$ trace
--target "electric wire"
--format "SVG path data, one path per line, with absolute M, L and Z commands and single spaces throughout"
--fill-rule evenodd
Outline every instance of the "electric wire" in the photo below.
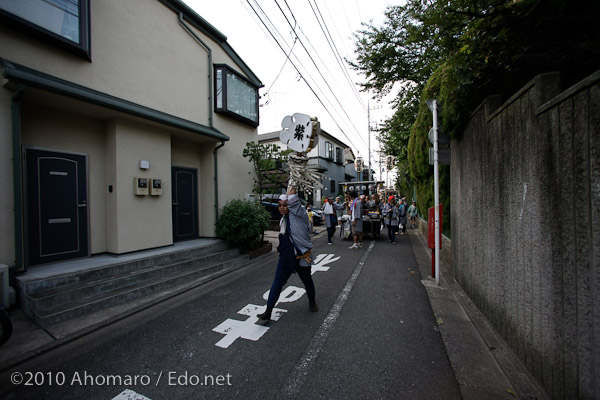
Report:
M 311 49 L 313 53 L 324 67 L 327 72 L 330 76 L 335 77 L 335 76 L 329 68 L 327 63 L 322 59 L 319 50 L 318 52 L 308 36 L 303 30 L 301 26 L 298 26 L 297 30 L 298 29 L 302 34 L 306 40 Z M 354 94 L 359 105 L 362 107 L 362 111 L 366 112 L 363 101 L 360 96 L 355 86 L 349 78 L 346 72 L 344 75 L 345 79 L 348 84 L 352 89 L 353 94 Z M 342 89 L 343 89 L 342 85 L 336 80 L 335 83 Z
M 325 20 L 315 0 L 313 0 L 319 14 L 323 23 L 323 25 L 320 24 L 319 18 L 316 13 L 309 0 L 309 4 L 320 26 L 323 33 L 326 38 L 335 57 L 338 64 L 344 73 L 345 76 L 358 99 L 363 111 L 367 112 L 367 109 L 365 107 L 355 86 L 352 82 L 352 80 L 346 68 L 344 63 L 331 34 L 328 28 Z
M 351 120 L 344 107 L 335 93 L 328 82 L 328 80 L 324 77 L 322 73 L 311 54 L 306 47 L 303 42 L 296 33 L 295 28 L 291 23 L 287 16 L 279 4 L 276 0 L 275 2 L 284 16 L 286 20 L 292 29 L 299 41 L 301 45 L 307 53 L 309 58 L 312 62 L 314 66 L 335 99 L 348 119 Z M 296 19 L 286 0 L 284 1 L 296 23 Z M 357 131 L 361 140 L 365 141 L 364 140 Z M 357 128 L 353 126 L 355 130 Z
M 313 94 L 324 108 L 325 110 L 330 116 L 336 125 L 340 130 L 353 147 L 358 148 L 342 128 L 318 95 L 292 60 L 289 60 L 296 70 L 302 79 L 307 85 Z M 256 10 L 252 5 L 249 0 L 246 0 L 248 4 L 252 10 L 257 16 L 268 32 L 279 47 L 285 54 L 287 54 L 285 50 L 281 44 L 274 35 Z M 260 8 L 260 6 L 256 5 Z

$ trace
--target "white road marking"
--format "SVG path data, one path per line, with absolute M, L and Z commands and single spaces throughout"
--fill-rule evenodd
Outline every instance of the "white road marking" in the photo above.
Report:
M 215 332 L 226 335 L 214 345 L 223 348 L 227 348 L 239 338 L 248 340 L 257 341 L 268 331 L 269 327 L 257 324 L 258 320 L 257 315 L 265 310 L 267 305 L 261 306 L 249 304 L 237 313 L 250 317 L 243 321 L 232 319 L 228 319 L 212 329 Z M 298 300 L 306 293 L 305 289 L 294 286 L 287 286 L 282 292 L 276 304 L 285 303 L 290 303 Z M 327 265 L 340 259 L 340 256 L 335 257 L 335 254 L 321 254 L 315 257 L 315 262 L 312 266 L 311 274 L 318 272 L 328 271 L 330 267 Z M 287 309 L 274 308 L 271 319 L 277 321 Z M 262 295 L 265 300 L 268 300 L 269 290 Z
M 313 275 L 317 272 L 326 271 L 331 267 L 325 266 L 340 259 L 340 256 L 333 258 L 336 256 L 333 254 L 320 254 L 314 259 L 315 263 L 316 264 L 312 265 L 311 275 Z
M 232 319 L 228 319 L 213 329 L 213 331 L 227 335 L 215 344 L 223 349 L 229 347 L 233 342 L 239 338 L 255 341 L 259 340 L 268 330 L 268 327 L 257 325 L 258 319 L 257 314 L 264 312 L 266 306 L 249 304 L 237 313 L 249 316 L 245 321 L 241 321 Z M 288 311 L 282 309 L 274 308 L 271 319 L 277 321 L 280 317 L 282 313 Z
M 150 399 L 130 389 L 126 389 L 118 395 L 111 400 L 150 400 Z
M 287 380 L 283 390 L 286 398 L 289 395 L 294 396 L 298 394 L 311 368 L 325 344 L 330 330 L 334 326 L 349 295 L 361 272 L 364 265 L 374 246 L 375 241 L 371 241 L 370 246 L 362 257 L 334 303 L 325 319 L 313 337 L 309 345 Z

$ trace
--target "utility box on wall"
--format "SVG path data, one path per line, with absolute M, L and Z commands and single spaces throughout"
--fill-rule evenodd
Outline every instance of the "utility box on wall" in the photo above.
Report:
M 160 179 L 151 179 L 150 188 L 150 195 L 155 196 L 159 196 L 163 194 L 162 187 L 162 180 Z
M 135 177 L 134 180 L 134 194 L 138 196 L 141 196 L 148 195 L 148 180 L 147 178 L 143 178 Z

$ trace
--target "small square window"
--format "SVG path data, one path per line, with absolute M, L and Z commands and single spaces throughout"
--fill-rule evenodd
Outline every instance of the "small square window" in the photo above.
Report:
M 89 0 L 0 0 L 0 20 L 16 29 L 21 30 L 59 47 L 90 60 L 91 56 L 90 39 L 90 27 Z
M 215 112 L 226 114 L 235 119 L 253 126 L 258 126 L 259 119 L 258 104 L 258 88 L 241 75 L 224 65 L 215 65 Z

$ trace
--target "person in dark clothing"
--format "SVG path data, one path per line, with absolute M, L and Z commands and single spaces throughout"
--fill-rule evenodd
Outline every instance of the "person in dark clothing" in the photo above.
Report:
M 319 311 L 315 299 L 316 294 L 311 272 L 311 251 L 313 246 L 310 237 L 310 227 L 307 214 L 301 205 L 294 187 L 290 186 L 288 190 L 288 195 L 282 195 L 279 200 L 278 207 L 282 217 L 280 224 L 279 245 L 277 249 L 279 253 L 279 259 L 274 279 L 272 283 L 268 298 L 266 311 L 258 315 L 259 321 L 265 322 L 270 320 L 272 311 L 278 300 L 284 285 L 293 273 L 297 273 L 304 285 L 309 302 L 309 309 L 313 312 Z
M 335 209 L 332 198 L 328 198 L 323 208 L 323 212 L 325 220 L 325 224 L 327 229 L 328 239 L 328 245 L 333 245 L 332 239 L 336 229 L 337 223 L 337 218 Z

